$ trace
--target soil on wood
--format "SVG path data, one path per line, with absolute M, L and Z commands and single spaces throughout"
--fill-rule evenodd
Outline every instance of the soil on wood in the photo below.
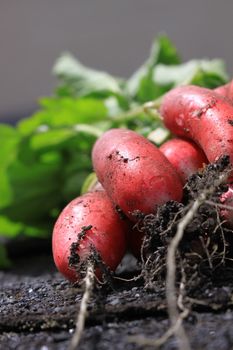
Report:
M 67 349 L 74 330 L 74 324 L 81 295 L 80 289 L 71 285 L 55 272 L 49 273 L 44 270 L 40 276 L 31 276 L 22 274 L 18 275 L 10 273 L 1 273 L 0 278 L 0 345 L 0 349 L 57 350 Z M 79 348 L 87 350 L 92 349 L 146 349 L 150 347 L 129 342 L 129 336 L 136 335 L 143 335 L 149 338 L 158 338 L 168 329 L 169 325 L 166 309 L 166 304 L 163 287 L 152 290 L 147 290 L 138 282 L 120 282 L 113 290 L 106 293 L 96 290 L 92 297 L 89 308 L 89 313 L 83 337 Z M 189 298 L 191 312 L 189 317 L 185 320 L 185 326 L 193 349 L 231 349 L 233 345 L 233 330 L 232 326 L 233 318 L 233 279 L 225 279 L 221 278 L 218 283 L 210 281 Z M 172 338 L 162 348 L 167 349 L 177 349 L 176 339 Z M 48 258 L 44 257 L 47 264 L 48 272 L 52 270 Z

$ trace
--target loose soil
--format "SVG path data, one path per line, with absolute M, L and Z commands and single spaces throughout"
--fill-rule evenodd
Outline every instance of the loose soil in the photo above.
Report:
M 81 295 L 80 289 L 73 286 L 54 271 L 51 259 L 47 256 L 39 256 L 42 268 L 35 273 L 32 268 L 35 263 L 35 259 L 29 260 L 26 272 L 23 260 L 19 260 L 17 270 L 10 273 L 4 272 L 0 274 L 0 349 L 57 350 L 67 349 L 74 330 L 74 324 Z M 166 304 L 163 287 L 152 290 L 145 290 L 140 281 L 128 283 L 120 281 L 115 285 L 115 289 L 105 292 L 96 290 L 90 303 L 86 328 L 79 349 L 147 349 L 151 348 L 130 343 L 128 337 L 134 335 L 143 335 L 152 338 L 158 338 L 168 329 L 169 325 L 166 309 Z M 223 274 L 217 283 L 210 281 L 199 290 L 190 302 L 193 306 L 189 317 L 184 323 L 193 349 L 233 349 L 233 278 L 224 280 Z M 171 338 L 162 348 L 167 349 L 177 349 L 176 339 Z

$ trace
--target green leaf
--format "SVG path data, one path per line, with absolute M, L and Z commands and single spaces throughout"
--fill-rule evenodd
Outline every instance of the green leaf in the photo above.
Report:
M 147 136 L 148 139 L 153 142 L 158 146 L 160 146 L 161 145 L 171 137 L 171 135 L 170 131 L 163 126 L 158 126 L 155 130 L 151 131 Z
M 9 238 L 13 238 L 19 234 L 23 232 L 23 226 L 21 223 L 17 222 L 15 222 L 6 217 L 7 216 L 0 215 L 0 236 L 8 237 Z
M 73 125 L 81 123 L 95 123 L 99 121 L 104 120 L 107 116 L 108 110 L 104 102 L 96 99 L 89 98 L 77 99 L 68 97 L 64 98 L 50 98 L 42 99 L 40 103 L 41 103 L 42 109 L 34 114 L 29 118 L 23 120 L 18 123 L 18 129 L 23 135 L 27 135 L 32 133 L 36 131 L 42 132 L 46 131 L 50 128 L 60 127 Z
M 144 102 L 156 99 L 161 96 L 172 88 L 181 85 L 192 84 L 210 88 L 214 88 L 227 82 L 228 78 L 223 60 L 216 59 L 214 60 L 192 60 L 182 64 L 174 65 L 159 64 L 155 66 L 153 70 L 141 79 L 137 92 L 137 98 L 140 102 Z
M 81 194 L 84 194 L 89 191 L 97 184 L 98 180 L 98 179 L 95 172 L 91 172 L 93 173 L 88 174 L 88 176 L 86 177 L 84 182 L 83 183 L 81 190 Z
M 55 158 L 55 153 L 52 153 L 56 160 L 59 158 L 58 155 L 64 156 L 64 151 L 78 152 L 83 151 L 90 150 L 96 138 L 101 136 L 102 132 L 99 128 L 86 124 L 78 124 L 70 127 L 64 128 L 53 128 L 41 133 L 39 132 L 33 134 L 29 137 L 21 144 L 20 157 L 22 160 L 25 153 L 27 157 L 23 159 L 31 159 L 33 155 L 36 157 L 44 152 L 50 152 L 52 151 L 57 152 L 57 156 Z M 26 152 L 32 152 L 31 157 Z
M 146 76 L 141 79 L 140 85 L 138 89 L 137 96 L 138 101 L 142 103 L 154 100 L 158 98 L 168 91 L 172 88 L 172 84 L 162 85 L 157 84 L 153 79 L 153 74 L 149 74 L 151 75 Z
M 7 205 L 0 199 L 0 215 L 4 215 L 15 221 L 24 222 L 30 222 L 39 218 L 42 220 L 42 218 L 48 215 L 49 211 L 53 209 L 61 200 L 60 192 L 59 191 L 61 184 L 62 175 L 60 172 L 60 164 L 43 164 L 38 161 L 29 165 L 16 161 L 8 167 L 7 172 L 8 180 L 12 195 L 11 202 Z
M 192 60 L 182 64 L 178 65 L 174 65 L 168 66 L 160 64 L 156 68 L 153 73 L 153 81 L 155 85 L 164 86 L 169 86 L 174 87 L 179 85 L 188 84 L 194 84 L 199 85 L 210 88 L 214 88 L 227 82 L 228 78 L 226 71 L 225 66 L 222 60 L 216 59 L 214 60 Z
M 30 236 L 34 237 L 38 237 L 42 238 L 50 236 L 52 231 L 52 227 L 53 221 L 52 223 L 51 218 L 49 222 L 44 220 L 43 222 L 41 221 L 34 222 L 30 224 L 26 224 L 18 221 L 12 220 L 9 218 L 5 216 L 0 215 L 0 236 L 10 238 L 12 239 L 20 235 Z
M 20 138 L 18 132 L 12 127 L 7 125 L 1 124 L 0 127 L 0 138 L 1 142 L 0 153 L 0 205 L 6 205 L 11 202 L 12 198 L 11 188 L 9 182 L 7 174 L 7 169 L 10 163 L 16 158 L 17 150 L 17 146 L 19 142 Z
M 157 64 L 162 63 L 168 65 L 174 64 L 178 64 L 182 61 L 181 60 L 176 48 L 171 41 L 166 35 L 159 35 L 155 40 L 152 46 L 151 53 L 151 54 L 148 61 L 150 68 L 154 68 Z
M 8 125 L 2 124 L 0 124 L 0 139 L 1 143 L 0 150 L 0 169 L 11 160 L 14 156 L 15 150 L 20 139 L 20 136 L 16 129 Z
M 91 150 L 93 145 L 97 138 L 101 135 L 102 131 L 98 128 L 92 125 L 84 124 L 77 124 L 64 128 L 51 128 L 46 131 L 34 133 L 28 136 L 23 137 L 18 144 L 18 150 L 16 159 L 8 165 L 6 175 L 11 195 L 10 201 L 6 203 L 2 201 L 0 196 L 0 215 L 6 220 L 4 222 L 0 220 L 0 229 L 11 234 L 10 230 L 6 223 L 12 224 L 12 235 L 22 233 L 29 235 L 43 235 L 49 232 L 45 228 L 41 229 L 41 223 L 45 223 L 49 228 L 52 219 L 53 213 L 59 211 L 70 200 L 74 197 L 79 195 L 82 184 L 92 167 L 91 160 Z
M 66 180 L 62 189 L 62 193 L 65 200 L 68 202 L 73 199 L 79 195 L 80 195 L 80 190 L 82 187 L 84 182 L 88 175 L 90 171 L 90 168 L 85 171 L 83 169 L 76 171 L 73 172 L 73 173 L 66 177 Z
M 88 68 L 81 64 L 74 56 L 69 53 L 64 53 L 57 61 L 54 66 L 53 72 L 59 80 L 61 85 L 60 90 L 60 96 L 62 91 L 62 95 L 77 96 L 75 97 L 86 96 L 95 92 L 109 92 L 118 94 L 122 94 L 121 86 L 122 82 L 120 80 L 113 77 L 107 73 Z
M 151 52 L 149 57 L 146 61 L 133 75 L 128 81 L 126 87 L 127 92 L 133 97 L 140 102 L 144 102 L 155 98 L 160 96 L 163 92 L 163 90 L 160 91 L 157 87 L 154 86 L 152 78 L 153 71 L 158 64 L 163 64 L 168 65 L 179 64 L 180 60 L 179 56 L 175 47 L 172 43 L 169 38 L 163 35 L 156 38 L 152 47 Z
M 67 97 L 71 97 L 75 98 L 79 97 L 83 98 L 84 97 L 102 101 L 106 105 L 109 116 L 115 115 L 129 108 L 128 96 L 124 94 L 125 81 L 121 79 L 118 79 L 104 72 L 91 69 L 83 65 L 69 53 L 67 53 L 60 57 L 55 64 L 53 71 L 56 76 L 58 77 L 60 85 L 56 90 L 56 95 L 61 98 Z
M 144 64 L 129 80 L 127 86 L 127 90 L 132 97 L 141 103 L 156 99 L 161 96 L 172 88 L 182 84 L 194 84 L 210 88 L 214 88 L 225 83 L 228 79 L 225 66 L 222 60 L 217 59 L 213 60 L 192 60 L 185 63 L 181 64 L 176 50 L 168 38 L 163 36 L 157 39 L 154 44 L 149 59 Z
M 8 257 L 6 248 L 5 247 L 3 244 L 0 244 L 0 268 L 3 269 L 11 267 L 11 262 Z

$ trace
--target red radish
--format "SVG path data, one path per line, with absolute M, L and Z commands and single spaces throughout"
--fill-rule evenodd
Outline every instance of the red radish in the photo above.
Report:
M 61 213 L 55 225 L 53 232 L 52 244 L 54 261 L 59 271 L 68 279 L 74 282 L 80 280 L 80 270 L 69 267 L 69 258 L 71 254 L 72 243 L 78 242 L 76 251 L 77 255 L 78 266 L 87 261 L 91 254 L 93 248 L 98 252 L 104 264 L 114 271 L 120 262 L 126 250 L 126 232 L 128 229 L 128 225 L 125 221 L 121 220 L 119 216 L 114 209 L 112 204 L 105 191 L 98 191 L 84 194 L 70 202 Z M 96 272 L 98 277 L 102 277 L 99 268 Z
M 214 91 L 218 93 L 218 94 L 223 96 L 229 99 L 232 104 L 233 102 L 233 80 L 228 83 L 224 85 L 217 87 L 219 88 L 214 89 Z
M 94 168 L 98 178 L 114 204 L 119 206 L 126 215 L 133 221 L 137 220 L 137 214 L 147 214 L 156 212 L 158 205 L 162 205 L 169 200 L 173 200 L 180 201 L 182 197 L 182 185 L 178 174 L 163 154 L 150 142 L 147 139 L 133 131 L 122 129 L 112 129 L 103 134 L 97 141 L 93 149 L 92 156 Z
M 229 187 L 228 191 L 223 194 L 220 199 L 221 203 L 227 206 L 232 207 L 232 210 L 228 209 L 222 209 L 221 212 L 221 216 L 228 222 L 229 226 L 233 227 L 233 185 L 229 185 Z
M 196 173 L 199 169 L 203 168 L 204 164 L 209 163 L 205 155 L 201 149 L 195 144 L 193 142 L 176 138 L 178 139 L 172 139 L 164 143 L 160 148 L 161 152 L 165 155 L 180 176 L 184 185 L 187 180 L 192 174 Z
M 212 90 L 195 86 L 182 86 L 172 90 L 166 94 L 163 100 L 160 111 L 166 126 L 170 131 L 179 136 L 189 138 L 195 141 L 203 150 L 210 162 L 215 162 L 221 155 L 229 155 L 231 164 L 233 165 L 233 106 L 225 99 Z
M 215 89 L 214 91 L 223 96 L 226 97 L 233 103 L 233 80 L 230 81 L 230 82 L 226 84 Z M 221 199 L 222 204 L 224 204 L 228 206 L 232 206 L 232 209 L 233 209 L 233 188 L 230 184 L 227 192 L 222 195 L 220 201 Z M 224 209 L 222 210 L 221 211 L 221 216 L 225 219 L 226 219 L 228 223 L 232 228 L 233 226 L 233 210 Z

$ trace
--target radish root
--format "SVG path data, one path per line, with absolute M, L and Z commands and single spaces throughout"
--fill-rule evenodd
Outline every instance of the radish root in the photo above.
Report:
M 85 325 L 85 321 L 87 316 L 87 309 L 90 298 L 92 292 L 94 281 L 94 268 L 92 264 L 88 264 L 86 275 L 84 279 L 85 290 L 81 301 L 79 313 L 78 313 L 76 321 L 76 328 L 70 343 L 69 350 L 73 350 L 77 349 L 81 339 Z

